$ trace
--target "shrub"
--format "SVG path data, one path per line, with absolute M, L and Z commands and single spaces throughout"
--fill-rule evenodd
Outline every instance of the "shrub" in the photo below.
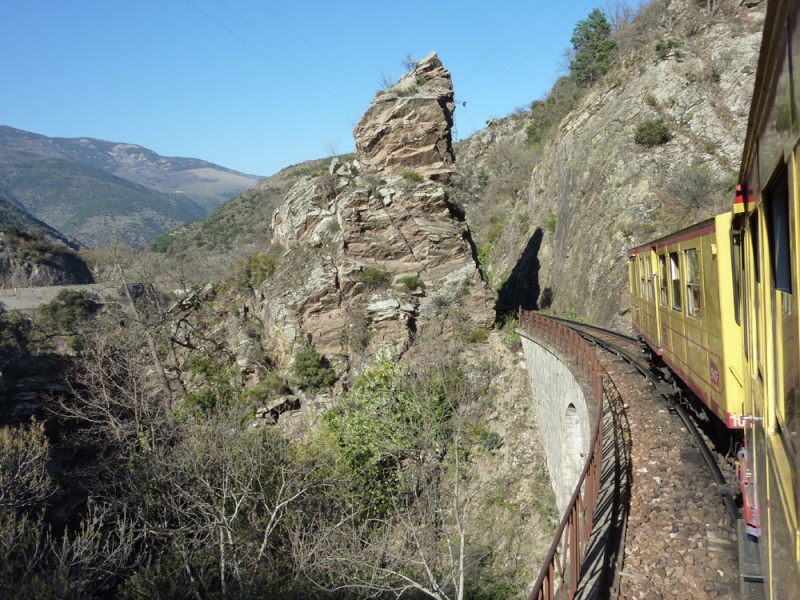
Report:
M 680 60 L 683 56 L 683 53 L 677 49 L 683 46 L 683 42 L 678 40 L 670 39 L 665 40 L 659 40 L 655 45 L 656 63 L 666 60 L 671 55 Z
M 556 228 L 557 222 L 557 218 L 554 212 L 550 210 L 543 224 L 545 229 L 550 233 L 554 233 Z
M 424 176 L 417 172 L 412 170 L 403 171 L 401 175 L 406 182 L 413 183 L 419 183 L 424 180 Z
M 295 356 L 295 360 L 291 368 L 291 372 L 297 386 L 302 389 L 317 390 L 321 388 L 330 387 L 336 380 L 336 375 L 326 358 L 318 353 L 312 346 L 306 345 L 299 350 Z
M 667 126 L 661 118 L 649 119 L 643 121 L 638 124 L 634 136 L 634 141 L 638 144 L 646 146 L 651 146 L 665 144 L 670 140 L 670 132 Z
M 89 295 L 83 292 L 71 290 L 61 290 L 54 300 L 40 307 L 39 313 L 45 323 L 50 325 L 65 335 L 76 335 L 81 324 L 86 321 L 96 308 L 96 304 Z
M 420 279 L 418 275 L 409 275 L 401 278 L 400 281 L 407 291 L 411 292 L 415 290 L 419 287 L 420 283 Z
M 408 483 L 403 476 L 403 462 L 412 456 L 417 464 L 427 464 L 430 459 L 437 459 L 436 453 L 447 447 L 452 434 L 449 418 L 456 405 L 448 397 L 461 383 L 461 372 L 456 368 L 448 369 L 444 376 L 431 376 L 410 373 L 386 355 L 379 354 L 374 366 L 364 371 L 356 381 L 352 390 L 344 397 L 340 408 L 328 412 L 325 417 L 326 426 L 335 444 L 338 457 L 350 473 L 356 488 L 354 492 L 372 513 L 384 514 L 391 509 Z
M 256 287 L 262 283 L 275 272 L 279 263 L 279 248 L 272 247 L 266 252 L 258 252 L 251 255 L 247 261 L 246 270 L 246 276 L 250 287 Z
M 678 204 L 691 208 L 698 208 L 708 201 L 716 190 L 724 188 L 724 184 L 714 176 L 709 167 L 695 160 L 690 164 L 675 171 L 667 182 L 667 190 L 671 193 Z
M 485 329 L 475 329 L 470 331 L 467 335 L 467 341 L 470 343 L 485 343 L 488 338 L 488 331 Z
M 517 331 L 518 324 L 517 317 L 508 315 L 503 319 L 501 327 L 501 341 L 510 349 L 516 351 L 521 350 L 521 342 L 520 337 Z
M 379 289 L 386 288 L 391 282 L 391 276 L 385 272 L 373 267 L 366 267 L 354 275 L 355 280 L 366 285 L 369 289 Z
M 490 431 L 482 431 L 479 437 L 479 441 L 481 445 L 485 450 L 492 451 L 500 448 L 503 443 L 503 439 L 498 433 Z

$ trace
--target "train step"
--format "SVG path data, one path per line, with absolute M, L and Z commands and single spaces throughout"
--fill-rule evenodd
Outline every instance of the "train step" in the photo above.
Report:
M 742 600 L 766 600 L 766 593 L 758 543 L 756 539 L 746 533 L 743 520 L 739 519 L 737 523 L 739 546 L 740 591 Z

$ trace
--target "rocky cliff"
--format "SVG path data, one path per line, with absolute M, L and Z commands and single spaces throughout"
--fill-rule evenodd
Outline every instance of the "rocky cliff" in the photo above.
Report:
M 0 289 L 48 286 L 94 283 L 93 277 L 85 262 L 74 252 L 60 242 L 49 239 L 39 230 L 21 231 L 11 227 L 4 232 L 0 232 Z
M 460 147 L 457 160 L 474 175 L 483 170 L 491 185 L 497 154 L 515 149 L 530 177 L 505 199 L 507 211 L 520 219 L 504 222 L 503 237 L 516 238 L 516 246 L 492 254 L 488 268 L 505 273 L 506 280 L 497 287 L 501 302 L 584 317 L 598 323 L 627 327 L 626 249 L 730 208 L 745 131 L 761 33 L 763 4 L 723 5 L 711 14 L 693 2 L 660 0 L 643 8 L 635 21 L 619 32 L 620 52 L 616 67 L 590 88 L 572 92 L 579 100 L 541 143 L 528 144 L 535 111 L 492 123 Z M 637 130 L 645 121 L 665 123 L 670 135 L 661 143 L 646 145 L 636 142 Z M 487 210 L 490 201 L 479 191 L 469 199 L 468 218 Z M 553 91 L 544 105 L 562 101 Z M 488 223 L 477 239 L 485 244 Z
M 271 220 L 270 266 L 262 276 L 250 281 L 252 292 L 216 302 L 220 313 L 215 335 L 221 345 L 231 349 L 243 373 L 254 372 L 254 356 L 266 354 L 285 369 L 301 346 L 310 345 L 329 360 L 342 382 L 355 375 L 381 350 L 399 358 L 420 338 L 469 334 L 473 330 L 490 327 L 494 321 L 493 297 L 482 278 L 471 235 L 463 214 L 450 202 L 444 185 L 430 177 L 447 178 L 452 160 L 450 131 L 452 94 L 450 75 L 433 53 L 397 84 L 404 92 L 378 94 L 355 130 L 360 151 L 353 160 L 332 159 L 327 173 L 306 177 L 293 186 Z M 183 315 L 176 335 L 187 348 L 201 326 L 188 304 L 175 313 Z M 410 123 L 407 111 L 412 105 L 415 121 Z M 262 331 L 253 336 L 256 323 Z

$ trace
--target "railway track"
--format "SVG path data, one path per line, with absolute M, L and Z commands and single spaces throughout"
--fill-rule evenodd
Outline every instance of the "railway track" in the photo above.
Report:
M 739 516 L 739 510 L 729 490 L 734 489 L 732 480 L 728 479 L 720 466 L 720 461 L 726 462 L 727 456 L 720 456 L 711 446 L 717 446 L 702 429 L 686 404 L 680 401 L 680 391 L 670 382 L 664 380 L 662 371 L 654 368 L 644 356 L 638 339 L 620 333 L 594 326 L 557 319 L 575 330 L 591 344 L 598 346 L 624 360 L 639 371 L 653 386 L 663 398 L 669 407 L 680 419 L 693 438 L 709 470 L 714 481 L 723 491 L 721 495 L 723 503 L 730 519 L 730 526 L 733 531 Z
M 596 350 L 596 354 L 614 387 L 619 390 L 630 429 L 631 490 L 624 547 L 616 562 L 615 588 L 620 598 L 656 597 L 701 598 L 739 598 L 738 549 L 735 531 L 738 509 L 731 492 L 732 470 L 726 455 L 714 449 L 725 445 L 708 438 L 714 433 L 705 431 L 682 401 L 680 392 L 662 371 L 650 365 L 637 339 L 612 331 L 566 320 L 557 319 L 584 337 Z

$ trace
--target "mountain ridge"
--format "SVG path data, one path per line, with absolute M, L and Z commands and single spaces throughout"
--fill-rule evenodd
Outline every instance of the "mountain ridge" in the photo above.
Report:
M 55 138 L 0 125 L 0 194 L 35 217 L 90 246 L 99 244 L 110 234 L 134 247 L 141 246 L 165 231 L 206 216 L 222 204 L 254 186 L 262 179 L 258 176 L 242 173 L 201 159 L 180 157 L 165 157 L 136 144 L 112 142 L 87 137 L 75 138 Z

